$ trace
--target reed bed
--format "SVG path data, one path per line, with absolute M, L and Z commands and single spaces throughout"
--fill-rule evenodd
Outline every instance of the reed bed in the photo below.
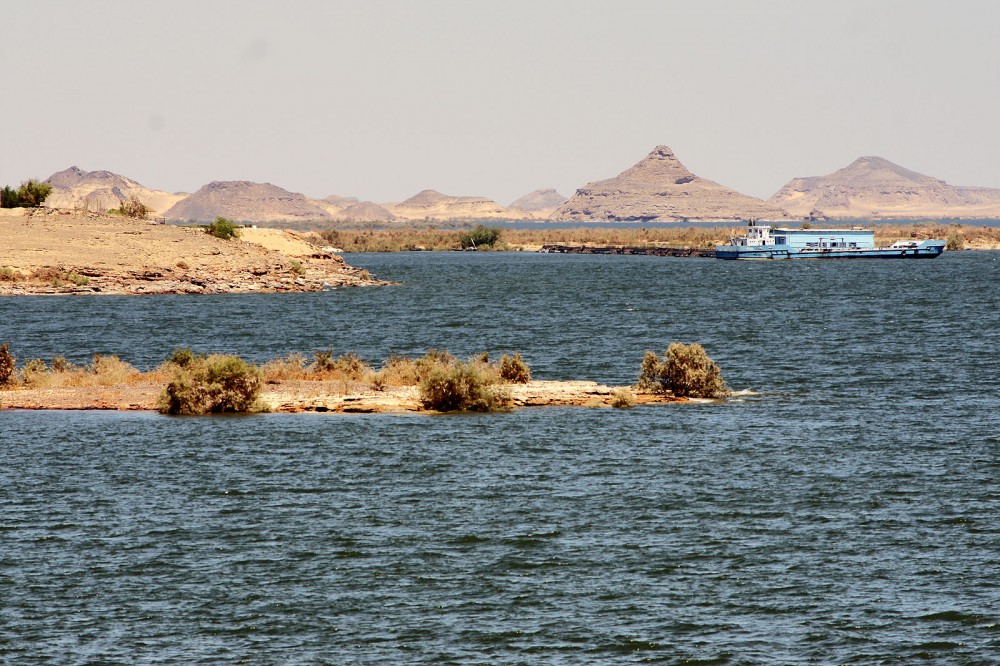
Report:
M 546 228 L 541 222 L 537 228 L 523 229 L 501 229 L 499 241 L 492 249 L 502 251 L 536 251 L 544 245 L 654 247 L 670 247 L 690 249 L 708 249 L 744 232 L 744 226 L 701 226 L 661 228 L 583 228 Z M 320 244 L 333 246 L 346 252 L 393 252 L 422 250 L 435 251 L 452 251 L 461 249 L 460 237 L 464 231 L 453 229 L 394 228 L 390 229 L 348 230 L 341 229 L 317 232 L 316 239 Z M 949 241 L 948 249 L 1000 249 L 1000 228 L 928 221 L 902 224 L 873 224 L 877 245 L 887 245 L 902 239 L 940 239 Z M 852 221 L 809 222 L 814 227 L 851 227 Z M 779 223 L 794 227 L 799 223 Z

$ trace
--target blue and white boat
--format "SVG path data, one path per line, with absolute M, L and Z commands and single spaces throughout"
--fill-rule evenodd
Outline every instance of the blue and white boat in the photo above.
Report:
M 945 240 L 899 241 L 887 247 L 875 247 L 874 230 L 861 227 L 853 227 L 849 229 L 797 229 L 759 225 L 751 220 L 745 235 L 730 239 L 729 244 L 716 246 L 715 257 L 721 259 L 843 259 L 866 258 L 935 258 L 944 252 Z

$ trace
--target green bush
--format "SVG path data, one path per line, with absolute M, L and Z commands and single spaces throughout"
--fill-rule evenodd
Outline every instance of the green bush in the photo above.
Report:
M 511 397 L 505 389 L 495 384 L 495 373 L 488 372 L 488 368 L 480 363 L 455 361 L 447 364 L 441 363 L 435 364 L 421 381 L 419 389 L 421 403 L 425 408 L 443 412 L 460 411 L 492 412 L 509 410 L 511 406 Z
M 179 415 L 190 415 L 211 413 L 264 411 L 258 400 L 263 385 L 260 369 L 234 356 L 213 355 L 206 358 L 197 358 L 184 367 L 177 367 L 174 379 L 168 384 L 160 398 L 158 408 L 161 413 Z
M 672 394 L 681 397 L 720 398 L 728 396 L 730 392 L 723 379 L 718 365 L 710 358 L 700 344 L 671 343 L 668 348 L 662 361 L 651 351 L 646 351 L 641 367 L 637 388 L 643 391 Z
M 31 179 L 22 182 L 18 190 L 18 205 L 21 207 L 36 207 L 41 206 L 44 201 L 52 191 L 52 186 L 48 184 L 39 182 L 35 179 Z
M 219 216 L 206 229 L 207 233 L 221 239 L 226 240 L 240 237 L 235 223 L 223 217 Z
M 18 194 L 16 190 L 9 186 L 5 186 L 0 192 L 0 207 L 5 208 L 14 208 L 18 207 L 20 202 Z
M 13 385 L 16 381 L 16 359 L 10 351 L 8 343 L 3 343 L 0 347 L 0 387 Z
M 459 239 L 462 249 L 486 247 L 492 247 L 498 242 L 501 232 L 500 228 L 489 228 L 479 224 L 475 229 L 461 234 Z
M 946 244 L 946 251 L 958 251 L 964 249 L 964 243 L 963 238 L 957 234 L 953 234 L 947 237 Z
M 530 382 L 531 378 L 531 372 L 529 366 L 524 362 L 520 353 L 515 353 L 512 358 L 506 354 L 502 355 L 499 365 L 499 374 L 501 379 L 507 383 L 522 384 L 526 384 Z

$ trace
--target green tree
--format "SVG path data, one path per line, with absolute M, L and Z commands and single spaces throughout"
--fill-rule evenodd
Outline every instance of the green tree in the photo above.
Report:
M 18 191 L 19 207 L 36 207 L 41 206 L 52 190 L 52 186 L 48 184 L 39 182 L 35 178 L 22 182 Z
M 501 231 L 499 228 L 490 228 L 480 225 L 474 229 L 460 235 L 460 244 L 463 249 L 486 247 L 492 247 L 496 244 L 500 237 Z
M 206 229 L 207 233 L 221 239 L 225 240 L 233 238 L 238 238 L 239 236 L 235 223 L 219 215 Z
M 5 186 L 0 192 L 0 207 L 5 208 L 14 208 L 19 206 L 19 199 L 18 192 L 9 186 Z

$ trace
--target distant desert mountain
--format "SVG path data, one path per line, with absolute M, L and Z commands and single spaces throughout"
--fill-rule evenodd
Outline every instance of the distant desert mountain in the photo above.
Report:
M 668 146 L 657 147 L 640 162 L 613 178 L 590 183 L 580 189 L 550 217 L 554 220 L 569 221 L 729 221 L 753 219 L 774 220 L 788 218 L 787 214 L 780 208 L 692 174 L 675 156 Z
M 405 220 L 416 220 L 428 218 L 442 220 L 511 219 L 517 217 L 516 213 L 509 211 L 495 201 L 483 197 L 465 196 L 449 196 L 433 190 L 425 190 L 400 203 L 387 205 L 388 210 L 396 217 Z
M 356 203 L 341 210 L 338 215 L 339 219 L 354 221 L 393 221 L 397 219 L 385 206 L 366 201 Z
M 49 177 L 45 182 L 53 187 L 53 191 L 45 201 L 45 205 L 50 208 L 78 209 L 100 212 L 118 208 L 123 200 L 135 196 L 156 214 L 161 214 L 186 195 L 174 194 L 148 188 L 131 179 L 106 170 L 92 171 L 85 171 L 76 166 L 72 166 Z
M 331 217 L 339 219 L 342 211 L 349 207 L 359 203 L 358 197 L 345 197 L 336 195 L 332 195 L 320 200 L 312 200 L 313 203 L 321 208 L 328 213 Z
M 937 216 L 942 217 L 1000 217 L 1000 189 L 953 186 L 942 180 L 911 171 L 880 157 L 867 156 L 856 159 L 852 164 L 829 175 L 793 179 L 767 201 L 773 205 L 782 207 L 795 217 L 840 218 L 903 217 Z
M 303 194 L 293 193 L 271 184 L 245 181 L 213 181 L 177 203 L 163 214 L 165 218 L 176 220 L 211 221 L 220 216 L 243 222 L 263 222 L 316 221 L 333 219 L 329 213 Z
M 509 208 L 536 213 L 546 211 L 553 211 L 566 202 L 567 198 L 558 193 L 554 188 L 537 190 L 523 196 L 510 204 Z

